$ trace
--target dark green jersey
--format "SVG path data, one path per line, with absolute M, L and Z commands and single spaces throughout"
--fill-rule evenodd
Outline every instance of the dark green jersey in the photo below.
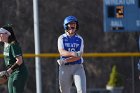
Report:
M 16 62 L 16 57 L 21 56 L 22 56 L 22 53 L 21 48 L 18 43 L 6 43 L 4 46 L 4 51 L 3 55 L 4 53 L 4 58 L 6 67 L 8 67 L 12 65 Z
M 28 71 L 24 63 L 22 63 L 18 68 L 13 71 L 12 72 L 9 77 L 8 80 L 8 89 L 9 93 L 23 93 L 25 85 L 27 81 L 28 75 Z M 13 65 L 16 61 L 16 57 L 21 56 L 22 56 L 22 53 L 21 48 L 18 43 L 14 43 L 16 42 L 12 43 L 5 43 L 4 48 L 4 53 L 3 51 L 4 56 L 5 64 L 7 68 L 7 69 Z

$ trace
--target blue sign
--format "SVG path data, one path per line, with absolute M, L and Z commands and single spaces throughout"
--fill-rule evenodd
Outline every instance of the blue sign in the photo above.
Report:
M 104 32 L 127 32 L 127 31 L 131 32 L 140 31 L 140 0 L 104 0 Z

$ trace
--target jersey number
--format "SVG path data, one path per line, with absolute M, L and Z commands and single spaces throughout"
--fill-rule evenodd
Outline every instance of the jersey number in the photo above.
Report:
M 73 52 L 75 52 L 75 48 L 68 48 L 68 51 Z

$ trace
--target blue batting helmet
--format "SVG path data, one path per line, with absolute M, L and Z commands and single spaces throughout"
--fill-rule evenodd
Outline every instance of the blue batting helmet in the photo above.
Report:
M 64 21 L 63 25 L 65 30 L 69 29 L 68 28 L 68 23 L 72 22 L 76 22 L 76 26 L 77 24 L 76 29 L 77 31 L 78 29 L 78 25 L 79 27 L 78 22 L 78 21 L 76 17 L 74 16 L 69 16 L 65 18 Z

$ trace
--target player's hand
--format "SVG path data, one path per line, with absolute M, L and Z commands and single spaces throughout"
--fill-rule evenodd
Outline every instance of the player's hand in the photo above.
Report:
M 62 59 L 58 59 L 57 62 L 60 66 L 68 62 L 65 61 L 67 60 Z
M 0 77 L 3 78 L 7 79 L 9 77 L 9 73 L 6 71 L 1 71 L 0 73 Z

